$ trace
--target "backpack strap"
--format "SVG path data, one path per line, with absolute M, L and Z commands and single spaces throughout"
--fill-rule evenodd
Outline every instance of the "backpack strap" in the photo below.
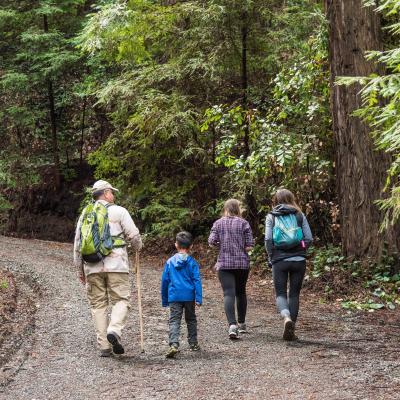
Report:
M 296 212 L 296 214 L 295 214 L 298 226 L 298 227 L 302 228 L 303 222 L 303 218 L 304 220 L 303 214 L 300 212 Z
M 298 227 L 302 228 L 303 222 L 304 217 L 303 216 L 302 212 L 296 212 L 295 215 L 297 222 Z M 272 217 L 272 229 L 275 225 L 275 215 L 271 213 L 270 214 Z

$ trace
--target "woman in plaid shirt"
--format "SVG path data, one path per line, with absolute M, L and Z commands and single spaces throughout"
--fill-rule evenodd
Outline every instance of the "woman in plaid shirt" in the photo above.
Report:
M 238 339 L 238 333 L 246 333 L 246 326 L 245 322 L 247 307 L 246 285 L 249 273 L 249 257 L 248 253 L 254 245 L 254 241 L 251 228 L 248 222 L 242 218 L 242 214 L 239 200 L 231 199 L 225 202 L 223 210 L 223 216 L 214 223 L 208 241 L 209 245 L 219 249 L 219 253 L 216 268 L 223 291 L 224 295 L 224 306 L 229 325 L 229 337 L 232 339 Z M 237 308 L 237 321 L 235 313 L 235 299 Z

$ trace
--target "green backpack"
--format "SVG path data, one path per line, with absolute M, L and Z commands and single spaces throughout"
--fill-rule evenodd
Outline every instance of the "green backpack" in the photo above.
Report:
M 80 249 L 83 260 L 88 263 L 96 263 L 100 261 L 105 257 L 110 254 L 113 248 L 113 239 L 110 233 L 108 214 L 108 208 L 110 204 L 105 205 L 100 202 L 88 204 L 83 211 L 83 216 L 80 230 L 81 240 L 81 244 Z

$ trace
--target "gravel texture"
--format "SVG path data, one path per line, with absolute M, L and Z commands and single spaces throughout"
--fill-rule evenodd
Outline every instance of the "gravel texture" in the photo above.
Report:
M 145 330 L 145 354 L 140 354 L 136 293 L 133 289 L 133 306 L 123 340 L 127 352 L 123 357 L 99 358 L 95 345 L 94 332 L 83 286 L 79 282 L 72 264 L 72 246 L 67 244 L 0 237 L 0 249 L 2 265 L 21 274 L 29 274 L 31 288 L 38 284 L 42 290 L 38 299 L 34 330 L 26 335 L 25 340 L 13 358 L 19 360 L 16 364 L 11 361 L 1 373 L 9 371 L 7 383 L 0 386 L 0 400 L 27 400 L 64 399 L 84 400 L 113 398 L 118 399 L 322 399 L 399 399 L 400 376 L 399 343 L 400 313 L 349 314 L 338 308 L 321 304 L 309 293 L 303 292 L 298 328 L 299 342 L 286 343 L 281 340 L 282 324 L 275 311 L 271 282 L 254 275 L 250 278 L 248 324 L 251 332 L 235 343 L 228 340 L 220 287 L 215 276 L 207 274 L 204 280 L 204 306 L 198 310 L 199 338 L 202 351 L 198 353 L 189 352 L 184 335 L 176 360 L 166 360 L 168 310 L 161 308 L 159 291 L 162 263 L 158 257 L 142 259 L 142 284 Z
M 33 344 L 35 320 L 36 303 L 40 294 L 40 288 L 35 281 L 34 275 L 22 272 L 24 267 L 11 262 L 7 263 L 3 261 L 0 265 L 0 371 L 0 388 L 6 384 L 19 370 L 28 356 L 31 348 Z

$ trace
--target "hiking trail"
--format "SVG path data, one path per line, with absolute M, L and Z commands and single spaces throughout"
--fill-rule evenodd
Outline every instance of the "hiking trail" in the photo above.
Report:
M 398 399 L 400 383 L 400 318 L 398 309 L 392 313 L 389 321 L 383 321 L 380 312 L 372 314 L 350 314 L 336 307 L 321 304 L 307 292 L 302 292 L 298 328 L 299 342 L 286 343 L 282 341 L 282 323 L 276 312 L 271 282 L 250 276 L 248 290 L 248 324 L 250 332 L 239 341 L 231 342 L 227 337 L 227 326 L 223 309 L 222 293 L 216 276 L 203 277 L 204 305 L 197 310 L 199 341 L 202 351 L 198 353 L 190 353 L 186 340 L 186 325 L 182 325 L 181 351 L 175 360 L 166 360 L 168 329 L 168 309 L 161 308 L 160 285 L 162 266 L 160 257 L 141 259 L 145 354 L 140 354 L 136 289 L 134 285 L 132 308 L 123 338 L 126 354 L 119 358 L 100 358 L 95 347 L 95 334 L 84 289 L 72 264 L 72 246 L 68 244 L 0 237 L 1 268 L 6 266 L 18 274 L 34 276 L 42 294 L 35 299 L 37 308 L 34 327 L 19 349 L 0 371 L 0 375 L 7 381 L 0 388 L 0 400 L 45 400 L 50 399 L 97 400 L 105 398 L 126 399 L 319 399 L 339 400 L 352 399 Z

